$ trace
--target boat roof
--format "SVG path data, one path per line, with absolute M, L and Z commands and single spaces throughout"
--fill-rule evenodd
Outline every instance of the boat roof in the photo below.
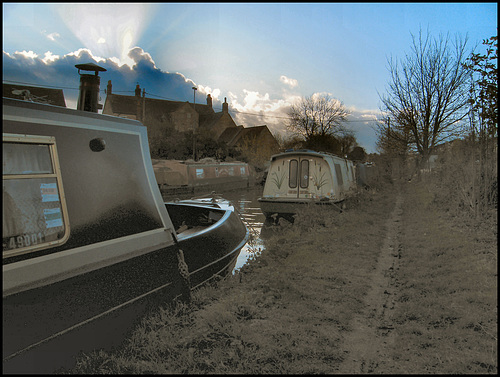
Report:
M 142 123 L 136 120 L 118 117 L 110 115 L 102 114 L 62 107 L 49 104 L 45 104 L 22 100 L 3 97 L 2 102 L 3 106 L 11 106 L 19 108 L 23 108 L 44 111 L 54 115 L 51 116 L 57 119 L 57 114 L 65 114 L 74 116 L 90 118 L 102 120 L 107 120 L 120 123 L 123 125 L 140 126 L 145 127 Z
M 298 150 L 288 150 L 282 153 L 276 154 L 271 156 L 271 161 L 273 161 L 278 158 L 280 157 L 284 157 L 294 155 L 307 155 L 324 158 L 327 157 L 332 157 L 344 159 L 346 159 L 342 157 L 331 153 L 325 152 L 319 152 L 311 150 L 305 149 L 302 149 Z

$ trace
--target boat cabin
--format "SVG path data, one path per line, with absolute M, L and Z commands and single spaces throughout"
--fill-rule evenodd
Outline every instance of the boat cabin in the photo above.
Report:
M 343 201 L 356 186 L 355 164 L 351 161 L 328 153 L 322 153 L 309 150 L 295 150 L 271 156 L 271 162 L 264 188 L 262 198 L 259 199 L 263 213 L 268 217 L 276 213 L 294 213 L 297 208 L 296 204 L 313 203 L 317 202 L 322 204 L 331 203 L 337 203 Z

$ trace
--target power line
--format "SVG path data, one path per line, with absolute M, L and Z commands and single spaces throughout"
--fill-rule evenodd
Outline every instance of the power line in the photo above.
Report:
M 42 86 L 38 84 L 35 84 L 23 82 L 8 80 L 3 80 L 3 83 L 20 84 L 28 85 L 30 86 L 44 88 L 66 89 L 71 90 L 78 90 L 79 88 L 66 87 L 56 86 L 44 85 Z
M 8 80 L 3 80 L 4 83 L 18 84 L 22 84 L 36 87 L 47 88 L 63 89 L 72 90 L 79 90 L 79 88 L 44 85 L 35 84 L 23 82 Z M 251 116 L 255 116 L 269 118 L 280 119 L 284 119 L 288 120 L 291 117 L 282 116 L 278 116 L 262 114 L 249 113 L 233 109 L 231 111 L 234 113 Z M 149 92 L 145 92 L 145 94 L 167 100 L 171 101 L 182 102 L 175 99 L 154 94 Z M 343 123 L 358 123 L 373 122 L 378 120 L 347 120 Z M 113 93 L 135 93 L 135 91 L 119 91 L 113 90 Z M 106 93 L 106 89 L 100 89 L 99 92 Z M 217 108 L 217 110 L 222 110 L 222 108 Z

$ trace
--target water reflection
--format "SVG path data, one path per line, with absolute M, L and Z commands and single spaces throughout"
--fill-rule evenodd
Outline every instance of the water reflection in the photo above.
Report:
M 264 244 L 261 238 L 261 231 L 265 221 L 265 217 L 261 211 L 257 198 L 261 197 L 263 188 L 261 187 L 257 187 L 255 188 L 225 192 L 221 194 L 225 199 L 230 200 L 241 215 L 249 230 L 250 234 L 250 238 L 246 245 L 242 248 L 237 260 L 233 273 L 238 270 L 247 262 L 248 258 L 257 254 L 264 249 Z

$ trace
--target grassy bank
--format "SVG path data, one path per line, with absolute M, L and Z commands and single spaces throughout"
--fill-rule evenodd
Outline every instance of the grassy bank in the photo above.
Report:
M 205 287 L 196 291 L 191 304 L 180 304 L 173 308 L 162 307 L 143 321 L 123 348 L 112 353 L 100 351 L 81 356 L 73 373 L 336 373 L 347 355 L 343 345 L 352 332 L 352 318 L 363 312 L 365 297 L 370 289 L 370 276 L 375 268 L 386 236 L 386 220 L 393 209 L 397 189 L 395 185 L 385 185 L 383 189 L 364 191 L 349 204 L 347 211 L 339 214 L 324 207 L 303 210 L 293 225 L 284 223 L 270 231 L 265 243 L 266 249 L 243 268 L 241 272 L 211 287 Z M 402 186 L 403 206 L 400 262 L 395 281 L 398 291 L 394 298 L 394 341 L 386 360 L 374 373 L 497 373 L 496 320 L 496 238 L 491 229 L 480 234 L 469 227 L 458 227 L 433 205 L 433 196 L 422 185 L 412 182 Z
M 428 185 L 421 183 L 408 183 L 404 188 L 403 225 L 401 263 L 398 275 L 399 292 L 396 299 L 395 314 L 397 335 L 393 350 L 394 368 L 391 372 L 432 373 L 497 373 L 497 222 L 495 218 L 477 223 L 461 218 L 454 217 L 439 208 L 434 199 L 437 193 L 427 189 Z

